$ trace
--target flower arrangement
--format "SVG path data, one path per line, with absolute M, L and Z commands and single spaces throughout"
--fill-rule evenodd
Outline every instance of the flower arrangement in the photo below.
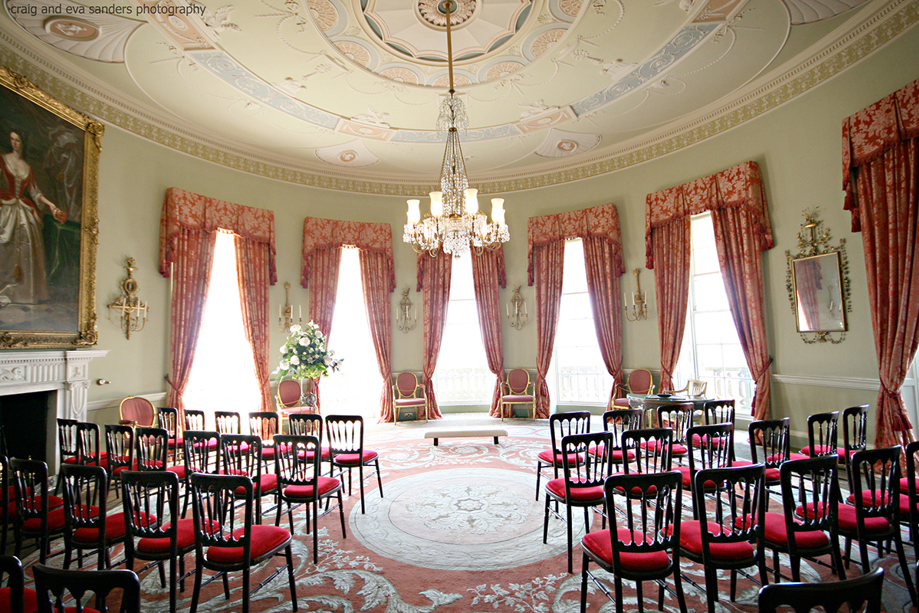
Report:
M 310 321 L 307 325 L 302 327 L 297 324 L 290 327 L 290 333 L 286 342 L 280 349 L 281 359 L 278 367 L 272 374 L 280 378 L 289 377 L 300 380 L 321 377 L 338 370 L 343 360 L 332 357 L 335 353 L 327 348 L 325 337 L 314 322 Z

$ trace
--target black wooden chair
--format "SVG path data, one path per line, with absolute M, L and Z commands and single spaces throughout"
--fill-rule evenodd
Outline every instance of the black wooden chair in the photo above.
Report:
M 878 567 L 872 572 L 853 579 L 832 582 L 814 583 L 784 583 L 765 586 L 760 591 L 758 599 L 758 609 L 760 613 L 773 613 L 790 608 L 797 613 L 807 613 L 818 608 L 823 613 L 837 613 L 846 605 L 845 611 L 863 611 L 863 613 L 881 613 L 884 568 Z

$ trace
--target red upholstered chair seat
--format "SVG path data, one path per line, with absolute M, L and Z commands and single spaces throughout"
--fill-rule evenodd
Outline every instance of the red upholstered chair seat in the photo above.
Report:
M 125 536 L 127 529 L 125 523 L 125 518 L 123 512 L 116 513 L 107 515 L 105 521 L 105 529 L 106 539 L 110 541 L 120 539 Z M 75 544 L 83 543 L 96 544 L 99 540 L 99 531 L 94 528 L 79 528 L 73 532 L 73 540 Z M 147 523 L 156 521 L 156 517 L 151 515 L 142 514 L 139 523 Z
M 532 402 L 535 398 L 531 395 L 519 394 L 503 395 L 502 397 L 502 401 L 508 403 L 517 403 Z
M 766 463 L 772 463 L 777 462 L 781 460 L 793 460 L 810 459 L 810 456 L 792 452 L 789 453 L 787 458 L 782 455 L 772 455 L 766 458 Z
M 410 406 L 424 406 L 426 403 L 426 399 L 422 397 L 423 398 L 415 398 L 395 399 L 394 404 L 401 407 Z
M 335 462 L 338 464 L 351 464 L 355 466 L 362 463 L 366 463 L 374 460 L 379 454 L 375 451 L 364 449 L 362 456 L 355 453 L 342 453 L 335 456 Z
M 694 474 L 690 470 L 689 466 L 680 466 L 676 469 L 680 471 L 682 477 L 682 481 L 684 488 L 689 488 L 692 486 L 692 482 Z M 703 486 L 705 488 L 714 488 L 715 484 L 713 481 L 709 480 L 704 483 Z
M 25 588 L 23 598 L 23 611 L 26 613 L 34 613 L 37 609 L 37 594 L 33 589 Z M 4 587 L 0 589 L 0 611 L 5 612 L 11 611 L 10 604 L 10 587 Z M 65 609 L 65 613 L 69 613 L 69 611 L 75 611 L 75 608 Z M 91 613 L 91 609 L 86 608 L 82 609 L 87 613 Z
M 48 515 L 48 528 L 51 532 L 62 529 L 65 525 L 65 515 L 63 507 L 60 507 L 49 510 Z M 26 519 L 22 524 L 22 529 L 28 532 L 35 533 L 41 531 L 41 518 L 37 517 Z
M 291 499 L 312 500 L 314 496 L 314 489 L 312 485 L 291 485 L 284 488 L 283 492 L 284 496 Z M 318 494 L 322 496 L 335 489 L 341 485 L 340 479 L 321 476 L 318 479 Z
M 703 435 L 693 434 L 692 438 L 691 443 L 694 446 L 700 447 L 707 443 L 708 436 Z M 722 437 L 713 437 L 712 441 L 712 447 L 719 448 L 723 445 L 728 443 L 728 440 Z
M 635 452 L 630 449 L 625 451 L 625 453 L 620 449 L 613 449 L 610 454 L 611 458 L 614 463 L 622 463 L 624 454 L 631 462 L 635 457 Z M 588 449 L 588 454 L 595 456 L 604 454 L 605 448 L 602 444 L 594 448 L 594 447 Z
M 899 486 L 901 493 L 908 493 L 909 481 L 908 477 L 904 477 L 900 479 Z M 919 491 L 919 478 L 915 478 L 916 486 L 916 490 Z
M 560 453 L 555 453 L 550 449 L 541 451 L 538 455 L 539 459 L 546 463 L 562 466 L 564 454 Z M 583 462 L 583 457 L 579 454 L 569 454 L 568 460 L 570 464 L 579 464 Z
M 633 572 L 648 572 L 665 569 L 670 563 L 670 557 L 664 550 L 645 553 L 620 552 L 620 561 L 623 567 Z M 613 557 L 609 530 L 601 530 L 587 533 L 582 540 L 582 544 L 594 554 L 609 565 L 613 565 Z M 617 529 L 617 538 L 621 543 L 628 544 L 641 541 L 652 542 L 650 538 L 639 532 L 634 532 L 626 528 Z
M 166 469 L 167 471 L 175 473 L 179 478 L 179 479 L 183 481 L 186 476 L 186 466 L 182 465 L 175 465 L 173 466 L 168 466 Z
M 866 490 L 862 492 L 862 499 L 863 505 L 870 507 L 877 506 L 886 502 L 883 492 L 878 491 L 874 492 L 870 490 Z M 898 494 L 898 499 L 899 511 L 904 521 L 910 513 L 910 502 L 908 494 Z M 855 494 L 850 494 L 847 499 L 848 505 L 854 505 L 855 501 Z M 916 508 L 919 509 L 919 504 Z
M 265 525 L 251 525 L 251 535 L 250 558 L 256 559 L 265 555 L 281 546 L 285 542 L 291 538 L 287 529 L 275 526 Z M 208 561 L 220 564 L 243 564 L 243 547 L 209 547 L 205 554 Z M 238 539 L 244 537 L 246 528 L 239 528 L 233 532 L 233 537 Z
M 837 520 L 839 528 L 848 531 L 853 531 L 857 530 L 856 510 L 854 506 L 846 504 L 839 504 Z M 871 517 L 865 519 L 865 525 L 867 533 L 878 532 L 885 532 L 889 529 L 890 525 L 887 519 L 882 517 Z M 800 516 L 809 518 L 813 516 L 814 510 L 814 504 L 807 504 L 805 513 L 805 507 L 800 506 L 796 508 L 795 513 Z M 821 506 L 817 511 L 822 514 L 824 507 Z
M 176 541 L 178 552 L 194 546 L 195 542 L 194 520 L 191 518 L 177 520 L 177 534 Z M 138 540 L 136 547 L 137 551 L 150 554 L 165 554 L 169 552 L 170 546 L 168 537 L 159 538 L 153 537 L 146 537 Z M 211 523 L 212 527 L 215 532 L 219 529 L 219 523 L 212 521 Z M 165 530 L 172 526 L 167 524 L 162 527 Z
M 725 561 L 736 561 L 752 559 L 754 555 L 753 547 L 749 542 L 743 541 L 742 542 L 722 543 L 716 542 L 710 544 L 709 550 L 712 558 Z M 680 546 L 698 556 L 702 556 L 702 535 L 701 523 L 696 520 L 682 521 L 680 532 Z M 732 530 L 728 527 L 724 527 L 709 521 L 707 525 L 710 532 L 715 535 L 724 534 L 730 534 Z
M 572 500 L 585 502 L 594 501 L 602 501 L 605 497 L 602 484 L 597 486 L 580 488 L 572 488 L 571 495 Z M 558 478 L 549 481 L 546 485 L 547 489 L 563 500 L 566 500 L 565 478 Z
M 815 445 L 814 448 L 816 455 L 827 455 L 833 452 L 833 448 L 823 445 Z M 840 447 L 835 448 L 835 453 L 841 458 L 845 458 L 846 454 L 845 449 Z M 806 457 L 811 457 L 811 446 L 807 446 L 801 449 L 801 453 Z M 854 451 L 851 453 L 854 455 Z
M 686 455 L 688 452 L 688 447 L 678 443 L 672 443 L 672 455 L 676 456 L 679 455 Z M 641 448 L 656 452 L 660 448 L 659 441 L 655 440 L 641 442 Z
M 768 542 L 777 544 L 784 547 L 788 545 L 789 539 L 785 522 L 785 518 L 784 514 L 771 512 L 766 512 L 764 520 L 764 534 L 765 538 Z M 795 540 L 798 547 L 813 549 L 826 547 L 829 543 L 829 537 L 823 531 L 817 530 L 815 531 L 795 532 Z

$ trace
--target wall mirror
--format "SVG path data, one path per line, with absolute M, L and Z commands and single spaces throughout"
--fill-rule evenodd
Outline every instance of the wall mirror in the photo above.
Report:
M 805 221 L 798 236 L 798 253 L 793 255 L 787 250 L 788 270 L 787 284 L 792 308 L 795 315 L 796 328 L 806 343 L 826 342 L 841 343 L 847 329 L 847 314 L 849 310 L 848 291 L 849 281 L 843 238 L 837 246 L 829 245 L 830 233 L 816 217 L 816 213 L 805 212 Z

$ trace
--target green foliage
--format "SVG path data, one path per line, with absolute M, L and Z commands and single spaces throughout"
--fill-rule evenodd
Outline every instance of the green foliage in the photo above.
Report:
M 310 321 L 306 326 L 295 325 L 291 326 L 288 338 L 284 345 L 280 348 L 281 360 L 278 367 L 272 374 L 280 379 L 285 378 L 299 379 L 316 378 L 338 371 L 343 359 L 334 358 L 334 352 L 327 348 L 325 337 L 314 322 Z

